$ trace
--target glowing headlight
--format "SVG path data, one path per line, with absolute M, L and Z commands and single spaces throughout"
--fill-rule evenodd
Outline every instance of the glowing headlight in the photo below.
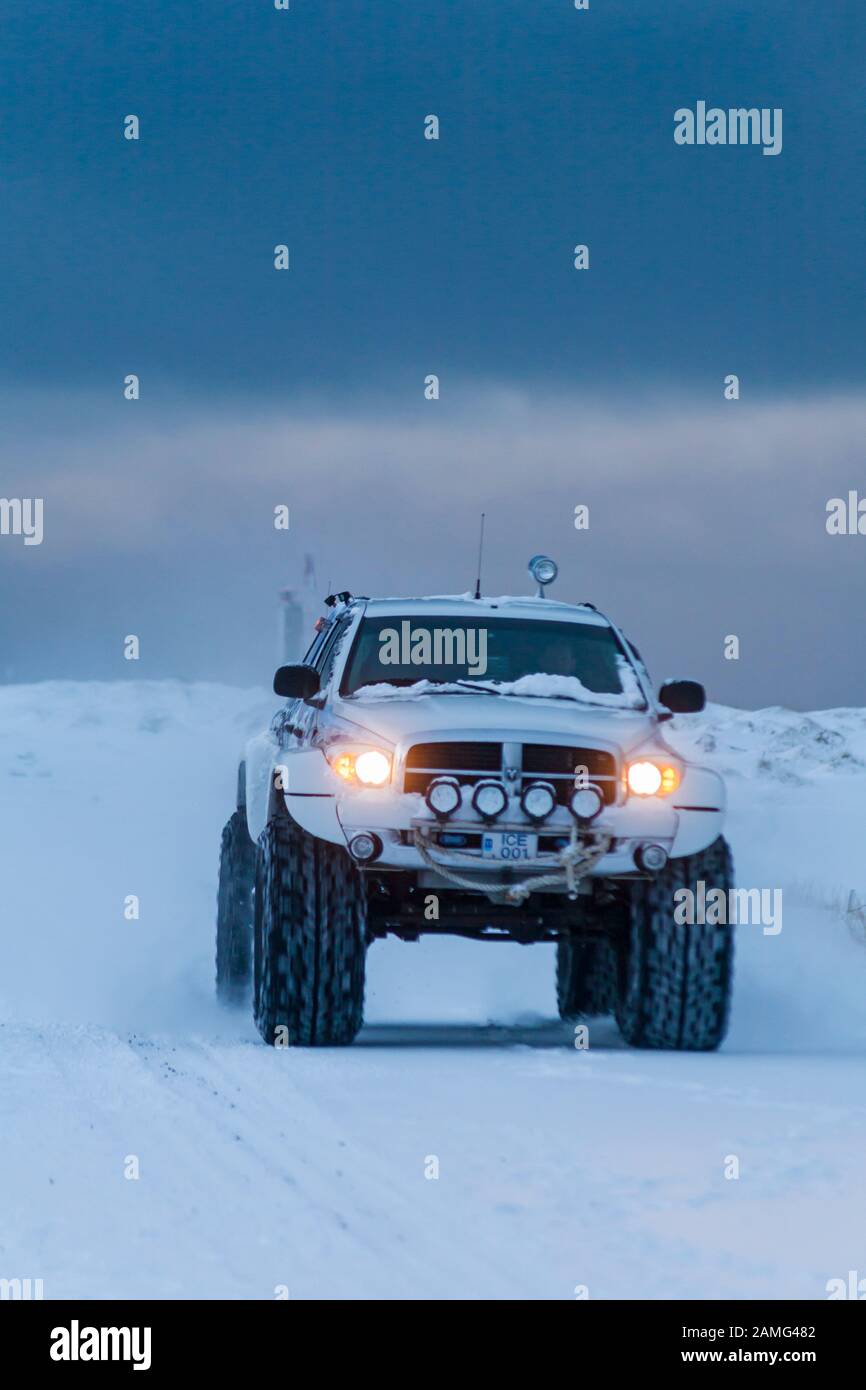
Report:
M 355 760 L 355 772 L 358 779 L 364 786 L 381 786 L 390 778 L 391 764 L 390 758 L 380 750 L 372 749 L 360 753 Z
M 527 786 L 522 793 L 520 800 L 523 811 L 529 819 L 535 822 L 540 822 L 549 816 L 556 806 L 556 796 L 553 788 L 549 783 L 541 782 L 534 782 Z
M 354 776 L 354 756 L 348 753 L 344 753 L 339 755 L 333 760 L 332 765 L 335 771 L 346 780 L 352 780 Z
M 642 760 L 629 765 L 627 772 L 627 785 L 631 793 L 639 796 L 668 795 L 676 789 L 680 782 L 680 774 L 677 768 L 667 763 Z
M 365 749 L 357 752 L 346 750 L 338 751 L 329 757 L 332 766 L 339 776 L 348 782 L 355 782 L 367 787 L 381 787 L 389 780 L 391 773 L 391 757 L 386 753 L 377 749 Z

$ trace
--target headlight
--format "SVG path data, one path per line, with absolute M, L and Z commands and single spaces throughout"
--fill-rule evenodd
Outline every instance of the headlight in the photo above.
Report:
M 628 766 L 626 779 L 628 790 L 636 796 L 669 795 L 680 785 L 680 771 L 669 762 L 644 759 L 633 763 Z
M 382 787 L 391 777 L 391 756 L 384 751 L 372 748 L 358 750 L 336 749 L 328 753 L 328 761 L 341 778 L 350 783 L 357 783 L 366 787 Z
M 355 772 L 358 779 L 363 785 L 372 786 L 379 786 L 383 784 L 389 779 L 391 770 L 391 761 L 389 756 L 380 750 L 370 749 L 358 755 L 355 762 Z

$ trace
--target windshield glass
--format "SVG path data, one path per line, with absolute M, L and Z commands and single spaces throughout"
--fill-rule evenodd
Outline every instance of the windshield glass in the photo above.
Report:
M 389 694 L 418 684 L 435 683 L 458 692 L 475 687 L 510 694 L 582 699 L 589 702 L 640 707 L 644 704 L 635 676 L 613 631 L 606 626 L 578 622 L 496 617 L 469 621 L 424 616 L 420 618 L 365 618 L 362 622 L 343 677 L 341 693 Z

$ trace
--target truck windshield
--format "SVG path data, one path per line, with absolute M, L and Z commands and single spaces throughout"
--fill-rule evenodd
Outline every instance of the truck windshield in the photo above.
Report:
M 644 704 L 634 674 L 614 632 L 609 627 L 588 623 L 493 617 L 463 622 L 454 617 L 425 617 L 363 619 L 342 680 L 341 691 L 346 696 L 372 686 L 405 687 L 428 681 L 465 690 L 467 684 L 514 694 L 590 699 L 596 693 L 603 703 Z

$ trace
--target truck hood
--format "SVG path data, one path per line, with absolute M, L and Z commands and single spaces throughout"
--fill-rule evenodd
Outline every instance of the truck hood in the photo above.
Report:
M 565 699 L 469 694 L 422 694 L 377 698 L 350 697 L 333 702 L 333 713 L 391 744 L 409 741 L 418 734 L 446 739 L 463 734 L 498 739 L 508 734 L 517 741 L 543 741 L 547 735 L 566 736 L 573 739 L 613 743 L 626 751 L 644 742 L 657 728 L 657 718 L 648 711 L 596 707 Z

